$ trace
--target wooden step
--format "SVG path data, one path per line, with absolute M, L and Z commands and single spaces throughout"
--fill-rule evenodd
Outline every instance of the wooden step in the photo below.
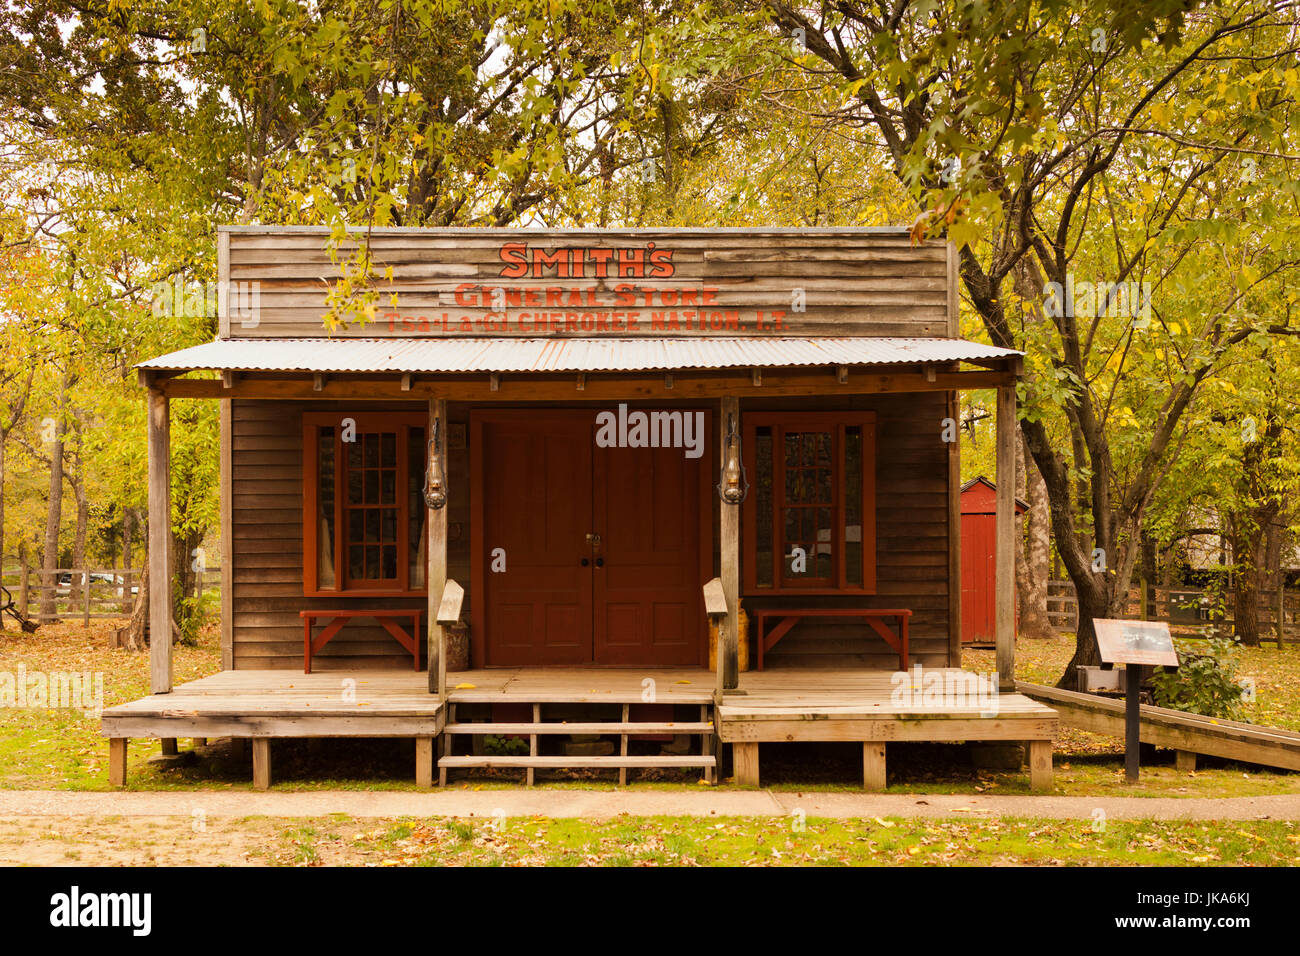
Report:
M 460 735 L 504 735 L 611 734 L 711 734 L 715 731 L 712 722 L 609 722 L 562 723 L 558 722 L 530 723 L 450 723 L 444 726 L 444 733 Z
M 554 769 L 577 768 L 636 768 L 715 767 L 715 758 L 711 755 L 675 755 L 641 756 L 616 755 L 600 756 L 535 756 L 523 755 L 501 756 L 458 756 L 442 756 L 438 761 L 439 768 L 545 768 Z

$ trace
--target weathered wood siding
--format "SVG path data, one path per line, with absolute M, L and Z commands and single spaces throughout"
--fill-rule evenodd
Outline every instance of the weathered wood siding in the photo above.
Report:
M 612 231 L 490 229 L 375 230 L 369 241 L 377 290 L 376 321 L 333 330 L 334 335 L 373 337 L 437 335 L 646 335 L 795 335 L 948 336 L 952 273 L 947 243 L 932 240 L 914 246 L 906 230 L 648 230 Z M 322 336 L 326 289 L 340 272 L 325 229 L 237 227 L 222 234 L 229 237 L 230 314 L 221 334 L 235 338 Z M 590 254 L 611 250 L 649 255 L 652 247 L 661 258 L 641 276 L 620 275 L 616 260 L 593 261 Z M 531 256 L 532 248 L 565 261 L 530 263 L 525 276 L 506 276 L 520 255 Z M 504 314 L 491 302 L 491 289 L 504 288 L 508 297 Z M 257 291 L 255 314 L 241 314 L 253 282 Z M 335 252 L 346 259 L 355 247 L 343 246 Z M 527 244 L 526 255 L 505 244 Z M 603 315 L 608 325 L 591 325 Z
M 941 423 L 948 411 L 945 393 L 919 393 L 902 395 L 865 397 L 848 402 L 760 403 L 754 399 L 742 404 L 742 411 L 759 408 L 857 408 L 876 410 L 877 593 L 872 596 L 758 596 L 744 598 L 745 607 L 864 607 L 912 609 L 910 628 L 910 661 L 927 667 L 960 666 L 949 657 L 948 445 L 941 440 Z M 864 635 L 861 622 L 808 619 L 801 622 L 766 655 L 766 666 L 898 668 L 897 654 L 876 635 Z M 751 623 L 751 663 L 756 659 L 753 644 L 755 629 Z
M 302 410 L 356 409 L 357 403 L 241 401 L 231 403 L 233 528 L 231 557 L 233 659 L 235 668 L 296 668 L 302 664 L 302 609 L 337 606 L 422 607 L 425 599 L 305 598 L 302 593 Z M 912 609 L 911 659 L 925 666 L 957 665 L 949 659 L 948 496 L 947 446 L 941 440 L 941 423 L 947 408 L 944 392 L 829 400 L 744 401 L 743 410 L 790 408 L 858 408 L 876 411 L 877 594 L 873 596 L 745 597 L 746 607 L 786 605 L 896 607 Z M 876 635 L 864 636 L 858 623 L 808 620 L 800 624 L 767 655 L 768 667 L 799 666 L 897 668 L 897 657 Z M 448 467 L 449 576 L 465 586 L 464 620 L 469 620 L 472 603 L 470 555 L 468 450 L 464 438 L 469 406 L 455 402 L 449 406 Z M 313 661 L 314 668 L 411 667 L 409 655 L 380 628 L 359 623 L 346 627 Z M 717 514 L 716 497 L 710 503 L 716 566 Z M 425 409 L 424 402 L 382 406 L 402 411 Z
M 303 653 L 302 609 L 335 607 L 424 608 L 424 598 L 309 598 L 303 596 L 302 511 L 302 410 L 356 409 L 359 405 L 321 402 L 305 403 L 236 400 L 231 408 L 233 529 L 230 554 L 233 667 L 238 668 L 301 668 Z M 360 621 L 347 626 L 313 660 L 313 669 L 384 667 L 411 667 L 411 657 L 380 626 Z M 449 542 L 450 576 L 468 582 L 469 552 L 467 482 L 467 460 L 464 450 L 449 449 L 448 480 L 453 493 L 448 507 L 452 531 Z M 425 403 L 377 406 L 366 402 L 366 409 L 424 410 Z M 464 421 L 464 410 L 448 413 L 452 422 Z

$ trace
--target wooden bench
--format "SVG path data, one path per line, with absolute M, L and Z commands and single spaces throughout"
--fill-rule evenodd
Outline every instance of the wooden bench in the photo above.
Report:
M 330 609 L 326 610 L 302 610 L 300 615 L 304 621 L 304 674 L 310 674 L 312 657 L 317 653 L 350 621 L 356 618 L 371 618 L 376 621 L 413 656 L 414 670 L 419 671 L 419 619 L 423 610 Z M 312 630 L 315 619 L 324 619 L 325 623 L 322 631 L 313 638 Z M 411 619 L 411 630 L 409 635 L 396 621 L 402 619 Z
M 909 665 L 908 650 L 908 624 L 912 611 L 905 609 L 824 608 L 782 608 L 778 609 L 762 609 L 750 612 L 756 620 L 757 670 L 763 671 L 765 653 L 790 631 L 799 620 L 806 617 L 840 617 L 861 618 L 899 654 L 900 670 L 906 671 Z M 886 621 L 891 618 L 898 619 L 898 633 L 889 627 Z M 767 623 L 770 618 L 780 619 L 771 630 L 767 631 Z

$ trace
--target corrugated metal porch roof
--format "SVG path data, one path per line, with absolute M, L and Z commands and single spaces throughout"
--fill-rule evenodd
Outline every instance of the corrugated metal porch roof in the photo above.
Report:
M 247 339 L 221 340 L 176 351 L 140 363 L 138 368 L 163 371 L 209 370 L 356 373 L 472 373 L 656 371 L 703 369 L 799 367 L 837 365 L 893 365 L 989 360 L 1018 356 L 1020 352 L 958 339 L 920 338 L 708 338 L 664 339 L 558 338 L 429 338 Z

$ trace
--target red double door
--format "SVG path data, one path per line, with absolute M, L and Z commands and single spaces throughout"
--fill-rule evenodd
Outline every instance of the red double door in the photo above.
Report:
M 706 627 L 701 592 L 711 561 L 706 470 L 712 448 L 708 413 L 704 413 L 703 456 L 688 459 L 683 448 L 598 447 L 596 417 L 602 409 L 478 411 L 471 416 L 471 488 L 474 530 L 472 542 L 475 665 L 480 666 L 548 665 L 693 666 L 704 663 Z

